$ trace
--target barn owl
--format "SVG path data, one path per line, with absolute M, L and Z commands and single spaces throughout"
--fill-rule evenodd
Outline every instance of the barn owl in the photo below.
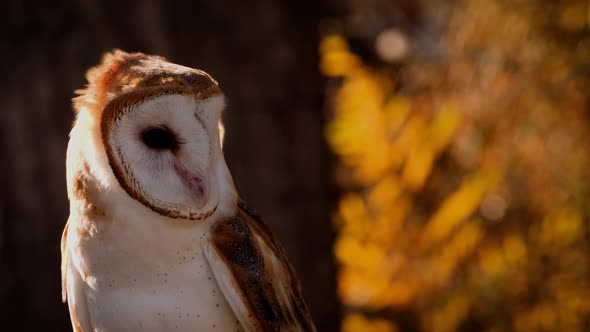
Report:
M 239 198 L 222 152 L 222 127 L 220 118 L 224 105 L 224 97 L 216 81 L 205 72 L 170 63 L 165 58 L 117 50 L 104 56 L 102 63 L 87 72 L 88 86 L 74 101 L 76 116 L 67 151 L 67 178 L 70 214 L 62 236 L 62 278 L 63 300 L 67 302 L 74 331 L 316 331 L 302 296 L 298 280 L 281 247 L 270 231 Z

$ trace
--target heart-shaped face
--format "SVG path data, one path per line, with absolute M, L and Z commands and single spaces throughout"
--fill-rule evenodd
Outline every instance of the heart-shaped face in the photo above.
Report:
M 202 99 L 195 98 L 191 91 L 177 86 L 170 87 L 154 87 L 126 93 L 110 102 L 105 108 L 101 121 L 102 137 L 112 170 L 120 184 L 129 195 L 151 209 L 163 215 L 176 218 L 203 219 L 214 212 L 219 200 L 219 191 L 212 183 L 215 179 L 214 161 L 219 145 L 218 121 L 223 105 L 223 96 L 218 94 Z

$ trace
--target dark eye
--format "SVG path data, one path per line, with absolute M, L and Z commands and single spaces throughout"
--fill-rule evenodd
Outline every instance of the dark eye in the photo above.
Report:
M 150 128 L 142 132 L 142 139 L 145 144 L 149 147 L 153 149 L 164 150 L 176 150 L 179 144 L 174 134 L 168 128 L 162 127 L 157 127 L 153 128 Z

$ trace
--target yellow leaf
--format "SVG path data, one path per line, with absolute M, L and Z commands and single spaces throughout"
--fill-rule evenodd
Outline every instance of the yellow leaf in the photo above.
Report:
M 382 319 L 369 320 L 358 314 L 349 314 L 343 319 L 342 326 L 342 332 L 397 332 L 398 328 L 390 321 Z
M 523 240 L 519 235 L 515 234 L 505 236 L 503 243 L 503 248 L 504 256 L 509 264 L 516 266 L 522 262 L 525 258 L 527 251 L 526 245 Z
M 473 213 L 479 205 L 485 192 L 495 187 L 499 179 L 499 173 L 491 169 L 484 169 L 464 181 L 460 188 L 443 202 L 441 206 L 428 223 L 425 228 L 423 236 L 423 245 L 428 247 L 437 243 L 445 238 L 466 218 Z
M 320 64 L 320 69 L 323 74 L 330 77 L 345 76 L 351 74 L 360 64 L 359 59 L 355 56 L 347 52 L 332 52 L 322 56 Z
M 348 44 L 345 39 L 341 36 L 337 35 L 330 35 L 323 38 L 320 42 L 319 50 L 321 55 L 336 52 L 348 52 L 349 48 L 348 49 Z
M 437 153 L 441 151 L 449 142 L 456 130 L 461 120 L 461 115 L 456 105 L 452 103 L 448 103 L 442 107 L 442 108 L 434 118 L 430 126 L 429 134 L 430 138 L 430 143 L 434 152 Z
M 425 143 L 410 148 L 406 163 L 403 172 L 402 177 L 404 185 L 411 191 L 417 191 L 423 186 L 425 181 L 430 173 L 434 159 L 434 154 L 430 146 Z

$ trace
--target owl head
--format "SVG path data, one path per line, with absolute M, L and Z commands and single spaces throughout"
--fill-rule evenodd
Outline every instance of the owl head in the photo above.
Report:
M 99 150 L 94 158 L 85 154 L 83 145 L 78 144 L 84 158 L 92 160 L 106 173 L 97 177 L 113 176 L 128 195 L 148 208 L 164 216 L 197 220 L 205 218 L 215 212 L 219 202 L 222 189 L 219 184 L 229 176 L 221 150 L 222 132 L 220 118 L 224 105 L 224 98 L 216 81 L 203 71 L 174 64 L 161 57 L 116 50 L 104 56 L 102 63 L 87 72 L 88 86 L 74 101 L 77 117 L 70 144 L 76 139 L 88 134 L 94 138 L 94 145 Z

